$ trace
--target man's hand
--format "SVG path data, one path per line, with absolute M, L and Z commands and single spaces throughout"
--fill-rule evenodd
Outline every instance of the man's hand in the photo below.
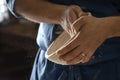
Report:
M 82 10 L 79 6 L 73 5 L 71 6 L 69 6 L 64 10 L 62 16 L 61 14 L 60 24 L 65 31 L 69 34 L 70 34 L 71 37 L 75 35 L 79 29 L 80 27 L 80 25 L 78 29 L 78 26 L 76 29 L 73 25 L 73 22 L 79 18 L 79 17 L 88 16 L 88 14 L 82 11 Z
M 78 33 L 75 38 L 74 38 L 65 46 L 57 52 L 57 55 L 59 55 L 61 60 L 67 61 L 65 62 L 68 64 L 75 64 L 80 62 L 84 63 L 89 61 L 96 50 L 108 37 L 110 35 L 111 31 L 110 25 L 112 24 L 108 23 L 110 22 L 105 19 L 107 18 L 98 18 L 91 16 L 86 16 L 84 17 L 75 24 L 74 27 L 81 27 L 80 32 L 78 32 Z

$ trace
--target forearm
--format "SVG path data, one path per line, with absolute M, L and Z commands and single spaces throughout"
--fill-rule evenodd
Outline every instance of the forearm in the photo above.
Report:
M 108 23 L 108 25 L 110 25 L 110 33 L 110 37 L 120 37 L 120 16 L 116 16 L 112 17 L 108 17 L 107 19 Z M 109 26 L 108 26 L 108 27 L 109 27 Z
M 16 0 L 15 6 L 15 10 L 17 13 L 30 20 L 38 23 L 42 22 L 46 22 L 50 23 L 59 24 L 61 18 L 60 18 L 63 13 L 62 13 L 67 7 L 68 6 L 59 5 L 52 3 L 49 2 L 44 0 L 45 1 L 41 0 Z

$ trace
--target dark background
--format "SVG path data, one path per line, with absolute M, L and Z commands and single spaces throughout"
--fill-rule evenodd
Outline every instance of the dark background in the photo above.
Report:
M 32 67 L 34 60 L 35 55 L 37 51 L 38 46 L 37 46 L 35 38 L 36 38 L 37 34 L 38 24 L 36 24 L 24 19 L 17 19 L 8 12 L 9 16 L 9 18 L 8 19 L 4 19 L 1 23 L 0 21 L 0 80 L 29 80 Z

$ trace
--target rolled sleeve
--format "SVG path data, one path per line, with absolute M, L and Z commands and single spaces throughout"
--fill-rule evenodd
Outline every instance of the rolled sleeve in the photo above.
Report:
M 17 18 L 21 18 L 21 16 L 17 14 L 14 10 L 14 8 L 15 0 L 6 0 L 7 4 L 6 5 L 9 11 Z

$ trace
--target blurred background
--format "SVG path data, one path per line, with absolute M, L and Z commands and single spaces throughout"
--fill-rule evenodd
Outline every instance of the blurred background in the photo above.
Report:
M 8 10 L 6 6 L 6 4 L 5 0 L 0 0 L 0 80 L 29 80 L 30 75 L 32 68 L 33 63 L 35 55 L 37 51 L 38 46 L 37 46 L 35 38 L 36 38 L 37 34 L 38 24 L 36 24 L 24 19 L 18 19 L 11 15 L 11 14 Z

